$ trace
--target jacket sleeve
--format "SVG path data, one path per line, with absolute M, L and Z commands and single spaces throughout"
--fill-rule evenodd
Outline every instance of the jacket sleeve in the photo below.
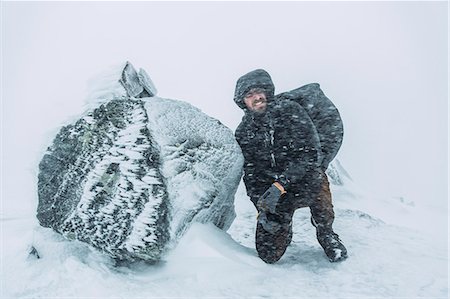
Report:
M 281 138 L 286 138 L 288 141 L 288 148 L 286 152 L 280 153 L 287 156 L 289 160 L 288 165 L 280 176 L 279 181 L 288 189 L 290 183 L 297 183 L 304 177 L 306 173 L 318 168 L 321 164 L 323 158 L 322 155 L 319 135 L 316 128 L 313 123 L 308 114 L 300 105 L 294 102 L 290 102 L 288 109 L 283 109 L 285 112 L 282 119 L 285 124 L 282 129 L 284 136 Z
M 261 191 L 262 190 L 258 190 L 259 184 L 256 172 L 258 162 L 254 154 L 254 149 L 251 148 L 252 146 L 250 138 L 248 136 L 246 128 L 246 123 L 245 121 L 240 124 L 236 130 L 235 135 L 237 141 L 240 146 L 245 159 L 244 164 L 244 175 L 243 180 L 247 190 L 247 194 L 252 200 L 256 197 L 260 195 Z

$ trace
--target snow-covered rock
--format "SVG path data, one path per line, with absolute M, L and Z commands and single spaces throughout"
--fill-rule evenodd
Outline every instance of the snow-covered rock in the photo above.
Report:
M 89 111 L 74 123 L 62 128 L 47 151 L 39 165 L 38 187 L 39 203 L 36 216 L 42 226 L 50 227 L 67 238 L 85 242 L 118 260 L 158 260 L 166 251 L 174 246 L 192 222 L 211 223 L 224 230 L 228 229 L 234 218 L 234 197 L 241 175 L 243 159 L 240 149 L 234 138 L 233 132 L 218 121 L 206 115 L 196 108 L 184 102 L 156 97 L 156 89 L 145 71 L 136 72 L 130 63 L 126 63 L 120 76 L 113 80 L 111 76 L 104 76 L 96 101 L 100 106 Z
M 337 186 L 342 186 L 346 185 L 349 181 L 353 181 L 351 177 L 342 165 L 338 159 L 334 159 L 329 165 L 326 172 L 327 175 L 330 183 Z

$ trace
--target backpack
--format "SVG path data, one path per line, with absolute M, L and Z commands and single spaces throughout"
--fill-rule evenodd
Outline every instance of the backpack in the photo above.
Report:
M 322 167 L 326 170 L 330 162 L 333 160 L 342 144 L 343 138 L 343 123 L 338 110 L 329 98 L 327 98 L 321 89 L 319 83 L 311 83 L 290 91 L 282 93 L 276 96 L 277 101 L 285 99 L 296 101 L 301 107 L 303 107 L 311 119 L 317 130 L 319 135 L 322 150 L 324 157 Z

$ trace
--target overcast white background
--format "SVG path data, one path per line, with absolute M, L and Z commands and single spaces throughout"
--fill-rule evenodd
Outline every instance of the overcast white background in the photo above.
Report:
M 186 100 L 235 130 L 243 114 L 233 101 L 235 83 L 240 75 L 257 68 L 264 68 L 271 74 L 278 93 L 312 82 L 319 82 L 327 96 L 333 100 L 341 112 L 345 127 L 345 139 L 338 157 L 356 183 L 382 196 L 401 196 L 418 204 L 447 208 L 448 133 L 447 129 L 448 107 L 448 40 L 448 8 L 446 2 L 212 2 L 167 2 L 102 2 L 98 3 L 78 2 L 2 2 L 2 9 L 2 212 L 5 217 L 33 212 L 37 202 L 36 187 L 37 163 L 61 125 L 73 120 L 84 111 L 88 80 L 111 66 L 128 60 L 147 71 L 158 89 L 158 96 Z

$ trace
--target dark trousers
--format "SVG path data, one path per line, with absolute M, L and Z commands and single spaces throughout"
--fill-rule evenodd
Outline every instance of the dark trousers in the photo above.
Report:
M 304 181 L 298 184 L 289 186 L 288 192 L 282 196 L 278 202 L 275 214 L 269 213 L 259 214 L 256 230 L 255 241 L 256 249 L 260 258 L 267 263 L 273 263 L 279 260 L 283 255 L 292 240 L 292 218 L 295 210 L 300 208 L 309 207 L 312 215 L 312 224 L 316 227 L 317 239 L 324 249 L 329 247 L 324 246 L 324 237 L 333 233 L 332 228 L 332 224 L 334 220 L 334 214 L 330 189 L 328 179 L 324 171 L 315 171 L 304 178 Z M 256 205 L 258 198 L 254 197 L 250 199 Z M 264 224 L 268 225 L 268 223 L 276 223 L 280 225 L 278 227 L 271 224 L 265 227 Z M 270 227 L 275 229 L 277 231 L 271 231 Z
M 276 209 L 277 215 L 273 215 L 275 219 L 279 219 L 279 222 L 287 221 L 291 221 L 293 215 L 296 209 L 309 207 L 311 212 L 312 217 L 317 227 L 326 230 L 332 230 L 332 225 L 334 221 L 334 213 L 330 188 L 328 179 L 326 173 L 323 171 L 318 171 L 311 175 L 315 176 L 309 180 L 305 177 L 305 182 L 290 187 L 289 192 L 282 196 Z M 250 198 L 256 207 L 257 198 Z M 307 181 L 318 182 L 313 185 Z

